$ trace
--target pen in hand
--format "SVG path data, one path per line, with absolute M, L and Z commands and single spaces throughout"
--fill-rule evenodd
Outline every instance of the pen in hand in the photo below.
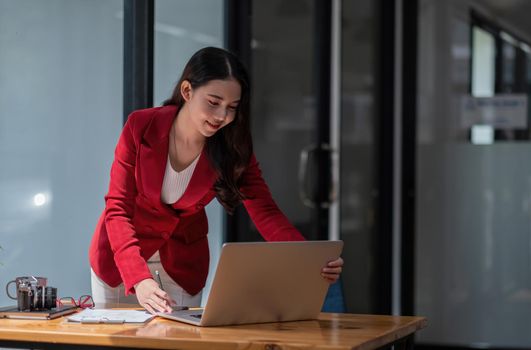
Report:
M 160 289 L 164 291 L 164 290 L 159 272 L 158 270 L 155 270 L 155 273 L 159 287 Z M 186 306 L 180 306 L 174 305 L 172 306 L 171 306 L 173 311 L 186 310 L 190 309 Z
M 158 284 L 159 284 L 159 288 L 164 291 L 164 290 L 161 279 L 160 275 L 158 270 L 155 270 L 155 272 Z

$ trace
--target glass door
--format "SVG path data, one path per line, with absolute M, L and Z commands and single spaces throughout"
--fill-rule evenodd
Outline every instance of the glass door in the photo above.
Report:
M 253 88 L 252 129 L 255 152 L 275 201 L 290 220 L 308 239 L 342 239 L 345 243 L 343 257 L 347 262 L 341 283 L 333 288 L 343 287 L 346 310 L 350 312 L 371 312 L 372 306 L 374 279 L 377 273 L 373 261 L 375 214 L 375 113 L 374 109 L 376 68 L 375 51 L 376 6 L 369 2 L 306 0 L 285 1 L 281 0 L 263 1 L 254 0 L 251 6 L 251 57 L 249 63 Z M 249 241 L 262 239 L 242 209 L 235 216 L 238 234 L 227 232 L 230 240 Z

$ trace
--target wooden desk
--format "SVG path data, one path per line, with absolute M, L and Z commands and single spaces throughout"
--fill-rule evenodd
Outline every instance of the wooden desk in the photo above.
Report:
M 426 326 L 427 322 L 424 317 L 404 317 L 322 313 L 318 319 L 306 321 L 202 328 L 159 318 L 142 325 L 94 325 L 70 323 L 64 318 L 49 321 L 17 320 L 0 319 L 0 347 L 17 348 L 62 349 L 93 349 L 105 347 L 139 348 L 150 349 L 245 349 L 279 350 L 284 349 L 358 349 L 363 350 L 380 348 L 393 344 L 411 345 L 412 334 Z

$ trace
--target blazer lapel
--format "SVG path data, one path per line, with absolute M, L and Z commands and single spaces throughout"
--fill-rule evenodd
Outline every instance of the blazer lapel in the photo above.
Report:
M 140 146 L 139 170 L 141 181 L 141 185 L 145 195 L 147 197 L 160 208 L 168 209 L 169 207 L 162 203 L 161 198 L 162 185 L 168 158 L 169 136 L 170 129 L 177 113 L 177 106 L 166 106 L 160 108 L 153 117 L 143 136 Z M 182 196 L 172 207 L 179 210 L 195 205 L 199 205 L 203 206 L 207 203 L 198 203 L 213 186 L 217 177 L 216 172 L 211 165 L 204 147 L 190 181 L 185 191 Z
M 206 147 L 204 147 L 200 155 L 200 157 L 187 187 L 181 198 L 172 206 L 176 209 L 183 209 L 195 205 L 199 205 L 202 207 L 208 203 L 198 203 L 210 189 L 211 190 L 217 177 L 216 172 L 212 167 L 208 158 L 208 154 L 206 152 Z
M 160 108 L 153 117 L 150 124 L 144 133 L 140 147 L 140 159 L 139 157 L 141 182 L 145 195 L 161 206 L 163 205 L 160 199 L 163 180 L 168 157 L 169 135 L 170 129 L 177 112 L 176 106 L 166 106 Z

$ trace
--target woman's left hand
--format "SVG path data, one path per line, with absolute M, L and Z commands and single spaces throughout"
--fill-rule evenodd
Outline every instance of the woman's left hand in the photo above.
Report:
M 340 257 L 337 259 L 329 262 L 326 266 L 322 268 L 321 273 L 321 274 L 325 280 L 331 284 L 335 283 L 339 278 L 340 275 L 342 271 L 343 263 L 344 265 L 343 259 Z

